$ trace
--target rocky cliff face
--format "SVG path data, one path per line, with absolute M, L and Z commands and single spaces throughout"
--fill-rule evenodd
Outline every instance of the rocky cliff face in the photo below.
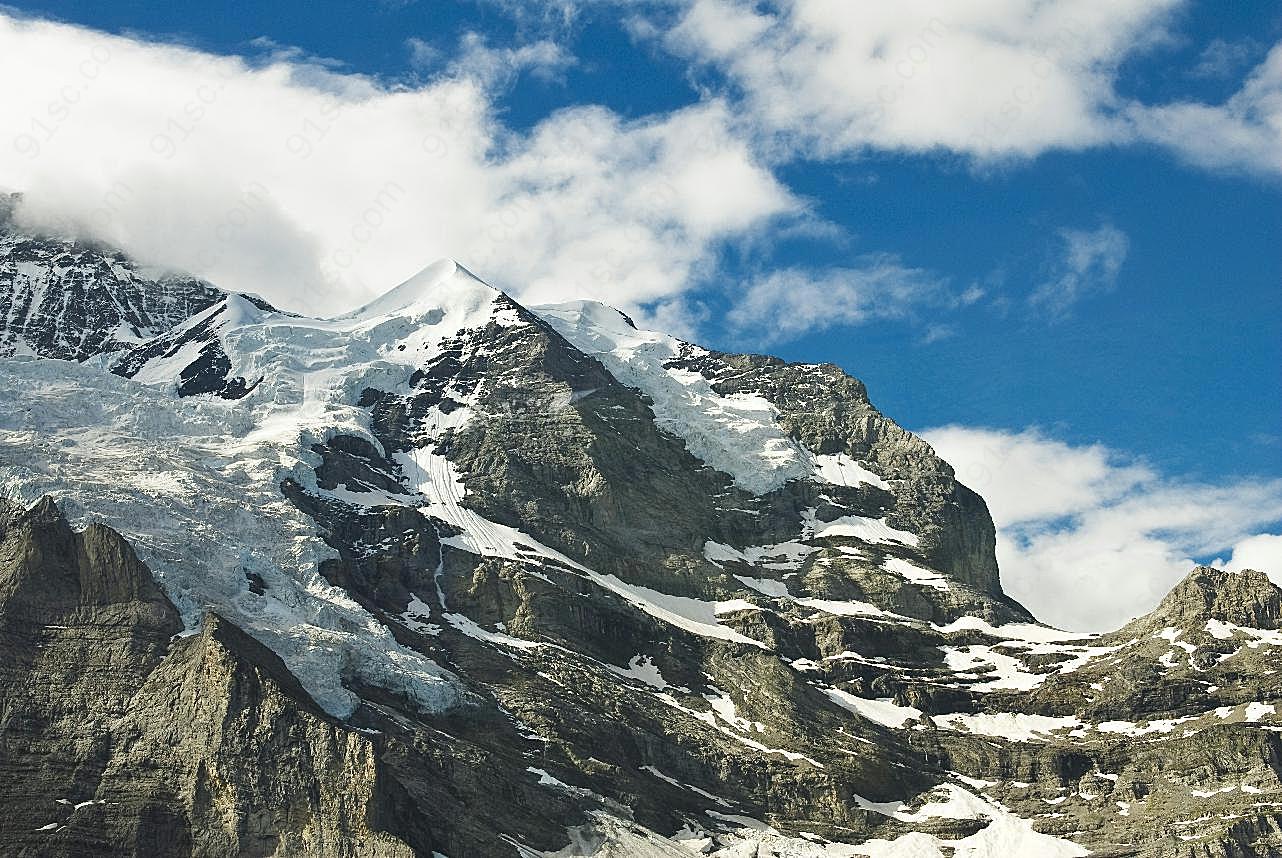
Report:
M 48 498 L 29 510 L 5 509 L 0 547 L 0 623 L 3 649 L 0 787 L 5 814 L 0 817 L 0 838 L 7 854 L 24 855 L 412 855 L 415 851 L 395 837 L 374 830 L 379 765 L 370 737 L 333 722 L 315 705 L 276 655 L 215 614 L 207 616 L 198 634 L 183 637 L 179 614 L 120 535 L 98 524 L 76 534 Z
M 1041 626 L 1001 591 L 988 509 L 922 441 L 877 411 L 862 384 L 837 368 L 710 351 L 633 325 L 623 314 L 589 302 L 526 309 L 446 260 L 347 317 L 325 321 L 283 313 L 259 300 L 221 293 L 132 343 L 76 335 L 75 315 L 62 316 L 60 341 L 85 343 L 87 363 L 0 359 L 0 480 L 35 506 L 5 512 L 1 570 L 0 789 L 14 813 L 0 823 L 0 842 L 13 854 L 228 855 L 421 855 L 1016 856 L 1131 855 L 1162 857 L 1276 855 L 1279 751 L 1274 709 L 1279 593 L 1264 576 L 1199 569 L 1151 614 L 1108 636 L 1082 637 Z M 55 249 L 26 276 L 46 279 L 69 244 L 25 236 Z
M 137 344 L 163 332 L 211 305 L 223 294 L 208 283 L 187 276 L 148 272 L 121 254 L 92 244 L 23 234 L 10 221 L 7 210 L 0 210 L 0 357 L 27 355 L 80 361 Z

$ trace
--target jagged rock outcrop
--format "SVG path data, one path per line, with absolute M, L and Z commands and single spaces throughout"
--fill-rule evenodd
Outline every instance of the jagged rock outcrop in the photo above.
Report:
M 959 745 L 949 733 L 935 734 L 957 769 L 999 781 L 991 793 L 1013 809 L 1047 820 L 1045 830 L 1061 831 L 1102 854 L 1168 858 L 1262 856 L 1282 853 L 1282 744 L 1277 727 L 1267 725 L 1278 713 L 1279 685 L 1272 671 L 1282 637 L 1276 630 L 1279 589 L 1262 573 L 1197 567 L 1152 612 L 1109 634 L 1053 646 L 1069 657 L 1049 665 L 1030 658 L 1038 648 L 1006 650 L 1039 676 L 1027 691 L 986 693 L 976 714 L 963 719 L 975 727 L 1025 741 L 989 746 Z
M 417 853 L 394 836 L 374 830 L 383 802 L 374 742 L 322 714 L 276 655 L 216 615 L 208 616 L 197 634 L 184 637 L 178 613 L 120 535 L 98 524 L 76 534 L 49 498 L 27 511 L 7 507 L 0 518 L 0 751 L 0 840 L 7 855 L 55 856 L 252 855 L 409 856 Z
M 706 352 L 688 346 L 686 355 L 667 364 L 701 373 L 718 393 L 760 395 L 778 410 L 779 424 L 803 447 L 820 454 L 845 454 L 899 480 L 891 499 L 889 523 L 925 536 L 927 560 L 986 595 L 1003 598 L 995 558 L 995 532 L 984 500 L 956 480 L 952 468 L 935 454 L 927 443 L 884 416 L 870 403 L 865 385 L 833 365 L 797 365 L 767 356 Z M 1023 609 L 1012 604 L 1014 617 Z
M 20 232 L 11 220 L 12 199 L 0 207 L 0 357 L 24 355 L 82 361 L 92 356 L 131 347 L 165 331 L 212 305 L 225 294 L 210 284 L 189 276 L 149 271 L 118 252 L 90 242 Z
M 1123 634 L 1157 628 L 1172 627 L 1183 630 L 1192 630 L 1204 626 L 1209 621 L 1258 629 L 1277 630 L 1282 622 L 1282 590 L 1272 583 L 1265 573 L 1252 570 L 1231 572 L 1202 565 L 1196 568 L 1164 598 L 1155 611 L 1143 618 L 1141 625 L 1131 624 L 1118 633 Z

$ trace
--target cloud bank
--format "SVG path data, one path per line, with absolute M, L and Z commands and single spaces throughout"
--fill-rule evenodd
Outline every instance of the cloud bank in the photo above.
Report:
M 1112 144 L 1157 143 L 1198 166 L 1282 173 L 1282 44 L 1248 76 L 1239 92 L 1220 105 L 1196 103 L 1146 104 L 1118 93 L 1117 78 L 1125 60 L 1172 41 L 1169 29 L 1183 0 L 984 0 L 967 3 L 915 0 L 893 3 L 852 3 L 847 0 L 684 0 L 675 16 L 637 16 L 632 29 L 697 67 L 718 72 L 742 98 L 744 123 L 782 149 L 820 158 L 844 157 L 870 150 L 956 154 L 980 163 L 1033 157 L 1051 150 L 1076 150 Z
M 1144 464 L 1101 445 L 1074 446 L 1052 438 L 1035 429 L 1020 432 L 947 425 L 920 433 L 955 467 L 959 478 L 986 498 L 998 529 L 998 557 L 1004 588 L 1042 620 L 1064 628 L 1086 631 L 1108 631 L 1149 610 L 1196 564 L 1195 558 L 1212 559 L 1231 553 L 1230 559 L 1213 561 L 1229 568 L 1257 568 L 1282 584 L 1282 536 L 1270 534 L 1282 523 L 1282 480 L 1243 480 L 1217 485 L 1163 477 Z
M 419 88 L 396 87 L 279 50 L 262 63 L 102 34 L 72 26 L 0 16 L 0 142 L 0 185 L 29 192 L 21 215 L 30 222 L 89 231 L 148 261 L 193 271 L 229 288 L 258 292 L 288 308 L 323 314 L 343 311 L 379 294 L 441 256 L 454 256 L 499 286 L 531 301 L 591 296 L 633 310 L 676 300 L 723 243 L 802 212 L 802 205 L 731 131 L 727 106 L 716 98 L 666 114 L 630 122 L 600 107 L 580 107 L 554 113 L 526 135 L 511 132 L 495 117 L 493 82 L 526 69 L 559 69 L 569 61 L 547 45 L 505 54 L 472 39 L 450 73 Z

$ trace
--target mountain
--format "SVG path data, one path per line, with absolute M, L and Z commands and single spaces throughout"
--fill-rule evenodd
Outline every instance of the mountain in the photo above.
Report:
M 0 379 L 0 725 L 0 843 L 9 855 L 638 856 L 1266 856 L 1282 851 L 1282 756 L 1276 715 L 1279 591 L 1263 575 L 1198 568 L 1152 613 L 1109 635 L 1082 636 L 1045 627 L 1001 590 L 988 508 L 927 445 L 874 408 L 863 385 L 836 367 L 717 352 L 637 327 L 626 315 L 591 301 L 525 308 L 449 259 L 434 264 L 374 302 L 338 319 L 314 319 L 177 275 L 155 276 L 111 249 L 20 232 L 10 220 L 0 233 L 0 273 L 25 308 L 6 317 Z M 181 281 L 204 297 L 171 301 Z

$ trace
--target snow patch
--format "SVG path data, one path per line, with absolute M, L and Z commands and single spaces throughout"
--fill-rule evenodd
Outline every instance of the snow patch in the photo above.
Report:
M 606 664 L 607 668 L 614 673 L 621 676 L 639 681 L 658 690 L 663 690 L 670 687 L 651 657 L 643 655 L 637 655 L 630 659 L 627 668 L 622 668 L 615 665 Z
M 1081 726 L 1080 720 L 1072 716 L 1056 717 L 1017 713 L 981 713 L 975 714 L 961 713 L 930 716 L 936 723 L 951 729 L 962 729 L 973 734 L 995 737 L 1013 741 L 1023 741 L 1027 742 L 1044 741 L 1057 731 L 1070 730 Z
M 1211 636 L 1221 640 L 1231 639 L 1240 634 L 1252 639 L 1247 643 L 1248 648 L 1255 649 L 1262 645 L 1275 646 L 1282 646 L 1282 631 L 1239 626 L 1214 619 L 1209 619 L 1206 624 L 1205 629 Z
M 802 513 L 807 535 L 816 539 L 839 537 L 849 537 L 873 544 L 900 544 L 913 547 L 919 546 L 919 538 L 916 534 L 889 526 L 885 518 L 877 519 L 860 516 L 843 516 L 828 522 L 819 521 L 815 516 L 815 510 L 811 509 Z
M 1270 715 L 1275 713 L 1275 706 L 1272 704 L 1266 704 L 1257 702 L 1253 702 L 1247 705 L 1244 715 L 1244 721 L 1255 723 L 1258 722 L 1266 715 Z
M 895 616 L 871 603 L 857 601 L 841 601 L 813 598 L 793 598 L 797 604 L 830 614 L 841 616 L 867 616 L 886 617 Z
M 889 699 L 872 699 L 862 698 L 836 688 L 823 689 L 824 694 L 837 705 L 863 717 L 888 727 L 899 728 L 909 721 L 915 720 L 921 716 L 922 712 L 915 708 L 896 705 Z
M 788 588 L 784 582 L 772 579 L 754 578 L 745 576 L 735 575 L 734 578 L 749 588 L 772 598 L 787 598 L 789 594 Z
M 1015 640 L 1039 643 L 1048 643 L 1083 640 L 1092 636 L 1078 633 L 1064 631 L 1046 626 L 1022 623 L 1013 623 L 995 627 L 982 618 L 968 615 L 962 617 L 945 626 L 933 625 L 934 630 L 947 634 L 963 631 L 980 631 L 990 636 L 1004 640 Z
M 445 613 L 444 620 L 457 630 L 467 636 L 489 643 L 522 650 L 538 649 L 542 644 L 514 637 L 503 633 L 492 632 L 481 627 L 472 619 L 462 614 L 452 613 Z
M 1049 674 L 1036 674 L 1026 670 L 1018 659 L 995 651 L 993 647 L 985 645 L 972 645 L 964 647 L 940 647 L 948 667 L 957 673 L 982 674 L 996 673 L 996 677 L 970 686 L 974 690 L 982 692 L 1001 690 L 1029 690 L 1041 684 Z
M 816 480 L 840 486 L 855 487 L 861 485 L 871 485 L 884 490 L 889 490 L 890 486 L 884 479 L 866 468 L 863 464 L 844 453 L 826 455 L 810 454 L 814 469 L 813 475 Z
M 440 626 L 427 622 L 431 615 L 431 607 L 414 594 L 410 593 L 410 601 L 406 609 L 401 615 L 404 624 L 413 631 L 436 636 L 441 630 Z
M 886 556 L 883 561 L 883 568 L 921 586 L 928 586 L 943 591 L 949 590 L 950 586 L 946 577 L 938 572 L 919 565 L 900 557 Z
M 613 575 L 603 575 L 590 570 L 583 570 L 593 581 L 622 597 L 647 614 L 697 635 L 746 644 L 762 649 L 769 649 L 766 645 L 719 623 L 716 613 L 716 603 L 685 597 L 669 595 L 644 587 L 627 584 Z

